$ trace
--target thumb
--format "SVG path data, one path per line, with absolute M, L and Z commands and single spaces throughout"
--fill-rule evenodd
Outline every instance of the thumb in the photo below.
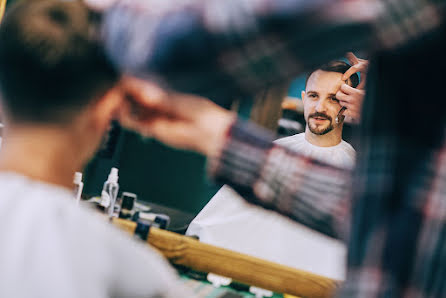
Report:
M 354 65 L 359 63 L 359 59 L 355 56 L 353 52 L 348 52 L 346 55 L 347 60 L 349 61 L 351 65 Z

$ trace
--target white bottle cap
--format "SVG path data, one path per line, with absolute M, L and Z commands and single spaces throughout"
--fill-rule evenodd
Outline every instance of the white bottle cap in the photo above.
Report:
M 113 167 L 110 172 L 109 176 L 108 177 L 108 182 L 117 183 L 118 181 L 119 176 L 118 175 L 118 169 Z
M 82 173 L 78 172 L 75 172 L 74 179 L 73 183 L 76 184 L 78 184 L 82 182 Z

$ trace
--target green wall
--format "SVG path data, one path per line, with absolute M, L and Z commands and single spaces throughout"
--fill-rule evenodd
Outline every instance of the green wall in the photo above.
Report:
M 145 139 L 131 132 L 124 131 L 121 135 L 113 158 L 95 157 L 88 167 L 85 174 L 85 193 L 89 195 L 99 195 L 103 184 L 106 179 L 111 167 L 115 166 L 119 168 L 119 177 L 120 191 L 128 191 L 136 193 L 140 200 L 158 203 L 181 210 L 193 213 L 198 213 L 216 192 L 219 188 L 207 180 L 205 173 L 206 161 L 204 156 L 195 153 L 177 150 L 166 146 L 152 139 Z

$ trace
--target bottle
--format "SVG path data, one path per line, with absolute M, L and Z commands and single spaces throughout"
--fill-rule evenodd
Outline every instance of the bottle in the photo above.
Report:
M 100 205 L 105 209 L 107 210 L 108 208 L 108 213 L 109 217 L 112 217 L 114 212 L 114 208 L 116 201 L 118 193 L 119 188 L 118 181 L 118 169 L 116 168 L 112 168 L 109 175 L 107 180 L 104 184 L 103 191 L 102 189 L 101 196 L 101 201 Z
M 130 218 L 133 214 L 136 200 L 137 200 L 137 195 L 133 193 L 127 192 L 123 192 L 122 195 L 121 206 L 119 214 L 119 218 L 123 218 L 126 219 Z
M 81 197 L 81 196 L 83 189 L 84 184 L 82 181 L 82 173 L 78 172 L 75 172 L 73 183 L 75 185 L 74 190 L 74 194 L 76 202 L 76 204 L 79 204 Z

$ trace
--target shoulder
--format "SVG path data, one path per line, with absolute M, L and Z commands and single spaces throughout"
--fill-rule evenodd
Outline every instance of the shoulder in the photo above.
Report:
M 83 237 L 83 248 L 88 247 L 92 258 L 97 260 L 96 265 L 103 268 L 96 269 L 100 271 L 105 270 L 110 271 L 106 274 L 110 279 L 110 287 L 116 291 L 124 293 L 128 296 L 143 296 L 154 297 L 165 293 L 176 292 L 181 288 L 175 272 L 168 262 L 156 251 L 149 245 L 139 240 L 134 239 L 132 235 L 128 234 L 109 223 L 107 218 L 103 218 L 98 214 L 81 207 L 78 211 L 78 219 L 82 221 L 76 229 L 76 233 L 82 233 Z M 114 283 L 111 281 L 119 281 Z
M 342 140 L 340 144 L 341 148 L 347 152 L 353 155 L 356 155 L 356 152 L 352 145 L 347 142 L 343 140 Z
M 352 169 L 354 166 L 356 162 L 356 152 L 354 148 L 348 143 L 344 141 L 342 141 L 331 154 L 331 161 L 332 159 L 334 165 L 344 168 L 348 169 Z
M 84 206 L 77 206 L 70 191 L 66 189 L 32 180 L 20 175 L 0 174 L 0 186 L 6 186 L 0 204 L 0 215 L 11 224 L 21 228 L 12 234 L 0 230 L 0 236 L 12 247 L 25 247 L 24 239 L 34 239 L 31 243 L 26 242 L 28 250 L 33 253 L 35 259 L 40 261 L 28 266 L 34 266 L 47 257 L 50 248 L 52 259 L 52 265 L 59 274 L 54 276 L 54 280 L 64 281 L 64 272 L 69 272 L 73 275 L 69 283 L 76 287 L 87 282 L 81 277 L 89 275 L 96 276 L 97 280 L 91 287 L 86 286 L 85 291 L 121 293 L 126 297 L 156 297 L 157 294 L 164 293 L 178 292 L 180 287 L 175 272 L 161 255 L 145 243 L 136 241 L 129 235 L 111 225 L 106 218 Z M 182 297 L 173 294 L 162 297 Z

